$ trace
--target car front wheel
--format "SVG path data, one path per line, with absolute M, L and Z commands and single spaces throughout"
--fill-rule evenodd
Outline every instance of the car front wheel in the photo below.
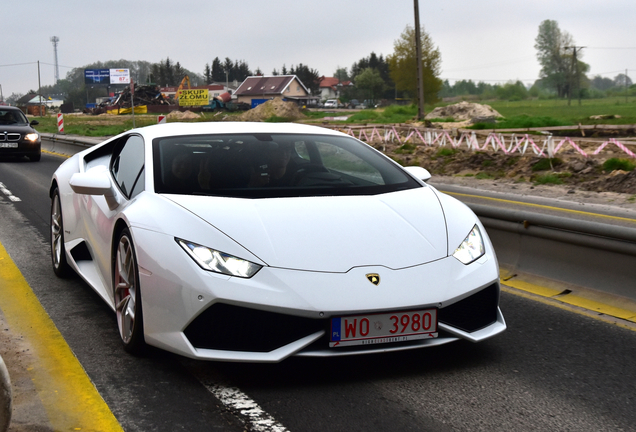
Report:
M 56 188 L 53 193 L 51 205 L 50 232 L 50 242 L 52 263 L 54 272 L 58 277 L 65 277 L 69 275 L 71 269 L 67 261 L 64 243 L 64 235 L 62 213 L 59 190 Z
M 144 351 L 145 345 L 143 330 L 143 320 L 138 268 L 132 237 L 127 227 L 119 235 L 116 246 L 113 278 L 114 296 L 119 332 L 125 350 L 132 354 L 140 354 Z

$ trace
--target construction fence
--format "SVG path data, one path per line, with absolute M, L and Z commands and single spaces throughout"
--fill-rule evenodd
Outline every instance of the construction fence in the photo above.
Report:
M 609 147 L 615 147 L 629 157 L 636 158 L 636 154 L 632 149 L 636 149 L 636 145 L 614 138 L 599 140 L 585 139 L 585 149 L 573 139 L 568 137 L 555 137 L 549 133 L 543 136 L 524 134 L 505 134 L 492 132 L 487 135 L 482 134 L 478 135 L 475 131 L 439 129 L 389 125 L 345 126 L 326 125 L 322 127 L 338 130 L 370 144 L 386 144 L 391 143 L 401 145 L 409 144 L 457 148 L 466 147 L 468 150 L 502 152 L 509 155 L 531 152 L 540 157 L 554 157 L 560 152 L 564 151 L 569 147 L 586 158 L 598 154 Z

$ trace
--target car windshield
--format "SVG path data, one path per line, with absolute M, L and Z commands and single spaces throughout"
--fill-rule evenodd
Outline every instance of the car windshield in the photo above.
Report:
M 325 135 L 271 134 L 225 134 L 221 135 L 198 135 L 158 138 L 153 141 L 154 187 L 157 193 L 257 198 L 328 195 L 369 195 L 421 187 L 419 183 L 390 161 L 367 145 L 349 137 Z
M 9 110 L 0 108 L 0 125 L 25 125 L 29 123 L 25 115 L 20 110 L 14 109 Z

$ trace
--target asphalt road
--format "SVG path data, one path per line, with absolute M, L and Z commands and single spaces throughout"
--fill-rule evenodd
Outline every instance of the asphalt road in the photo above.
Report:
M 51 174 L 63 159 L 44 154 L 40 163 L 0 159 L 0 181 L 19 201 L 12 201 L 6 194 L 0 194 L 0 240 L 125 431 L 289 430 L 294 431 L 449 431 L 453 430 L 516 431 L 556 430 L 589 431 L 636 430 L 636 332 L 539 301 L 504 292 L 500 304 L 509 327 L 505 333 L 478 345 L 461 342 L 435 348 L 391 354 L 330 359 L 292 358 L 274 366 L 193 361 L 154 349 L 142 358 L 131 357 L 121 349 L 114 314 L 80 278 L 57 280 L 51 269 L 48 249 L 49 209 L 48 188 Z M 256 427 L 241 410 L 247 402 L 258 405 L 261 418 L 269 420 Z M 243 404 L 225 405 L 227 392 L 243 398 Z

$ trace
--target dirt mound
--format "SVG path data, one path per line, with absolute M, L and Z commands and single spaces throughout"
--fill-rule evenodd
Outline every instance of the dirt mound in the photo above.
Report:
M 176 110 L 171 112 L 167 115 L 168 120 L 169 119 L 174 120 L 186 120 L 199 119 L 200 117 L 199 115 L 195 113 L 188 110 L 182 112 Z
M 280 98 L 274 98 L 240 115 L 240 120 L 247 121 L 264 121 L 272 117 L 278 117 L 287 119 L 290 121 L 302 119 L 306 117 L 305 116 L 295 102 L 285 102 Z
M 403 165 L 421 165 L 436 176 L 501 180 L 517 183 L 542 184 L 542 183 L 557 184 L 580 190 L 600 192 L 613 192 L 633 195 L 636 194 L 636 170 L 629 172 L 617 170 L 607 173 L 602 168 L 602 158 L 597 159 L 587 158 L 572 152 L 565 151 L 552 160 L 552 164 L 548 164 L 545 158 L 533 154 L 519 155 L 507 155 L 501 152 L 495 153 L 469 150 L 465 148 L 454 149 L 447 147 L 442 148 L 408 144 L 402 145 L 395 143 L 375 146 Z
M 489 106 L 476 103 L 472 103 L 464 101 L 456 104 L 436 108 L 424 117 L 428 120 L 452 117 L 455 121 L 461 121 L 477 119 L 495 119 L 503 116 Z
M 619 171 L 615 171 L 608 175 L 593 181 L 587 183 L 583 185 L 584 190 L 597 191 L 604 191 L 624 193 L 636 193 L 636 170 L 631 172 Z

